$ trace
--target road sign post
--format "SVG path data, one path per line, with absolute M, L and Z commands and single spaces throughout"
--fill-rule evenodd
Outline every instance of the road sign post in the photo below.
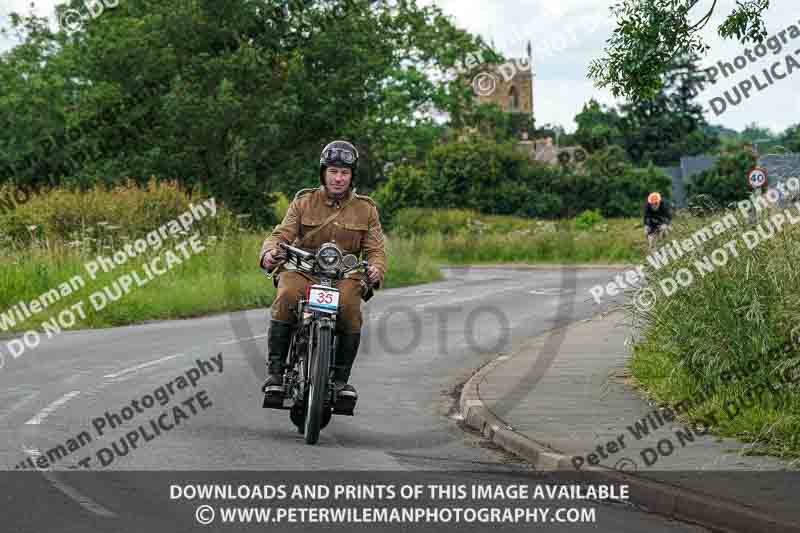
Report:
M 759 198 L 762 194 L 762 187 L 767 184 L 768 173 L 766 169 L 761 167 L 754 167 L 748 174 L 747 178 L 749 186 L 753 189 L 753 193 L 751 197 L 751 209 L 749 213 L 749 222 L 754 225 L 759 222 L 758 211 L 754 206 L 759 205 L 758 202 Z

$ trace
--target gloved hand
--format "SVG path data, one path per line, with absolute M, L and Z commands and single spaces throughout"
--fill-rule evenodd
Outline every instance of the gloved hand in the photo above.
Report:
M 265 254 L 262 260 L 262 267 L 268 271 L 273 270 L 278 263 L 286 259 L 286 255 L 283 251 L 278 248 L 274 248 Z
M 367 274 L 369 281 L 371 285 L 382 284 L 384 276 L 382 271 L 378 268 L 373 265 L 370 265 L 367 270 Z

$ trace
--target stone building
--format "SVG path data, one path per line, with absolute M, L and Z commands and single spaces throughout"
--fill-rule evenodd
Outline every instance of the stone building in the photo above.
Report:
M 488 65 L 486 69 L 474 79 L 476 99 L 481 104 L 495 104 L 505 111 L 512 113 L 518 113 L 533 114 L 533 77 L 529 59 L 513 59 L 502 65 Z

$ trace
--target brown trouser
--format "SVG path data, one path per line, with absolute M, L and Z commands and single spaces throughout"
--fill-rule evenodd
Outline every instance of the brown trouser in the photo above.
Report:
M 271 308 L 271 315 L 272 319 L 296 324 L 298 320 L 297 313 L 297 302 L 305 297 L 307 287 L 317 281 L 312 277 L 296 272 L 285 271 L 279 274 L 278 281 L 277 294 Z M 340 293 L 339 311 L 337 317 L 336 329 L 338 333 L 347 334 L 353 334 L 360 333 L 362 324 L 361 303 L 361 288 L 359 279 L 345 279 L 338 282 L 337 287 Z

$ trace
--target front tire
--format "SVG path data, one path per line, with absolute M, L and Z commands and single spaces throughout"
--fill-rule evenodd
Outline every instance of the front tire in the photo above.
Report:
M 328 392 L 328 388 L 331 348 L 332 344 L 332 330 L 328 327 L 323 327 L 317 323 L 314 327 L 312 333 L 312 346 L 314 347 L 309 364 L 309 386 L 306 404 L 306 410 L 304 434 L 306 444 L 317 444 L 323 419 L 326 400 Z

